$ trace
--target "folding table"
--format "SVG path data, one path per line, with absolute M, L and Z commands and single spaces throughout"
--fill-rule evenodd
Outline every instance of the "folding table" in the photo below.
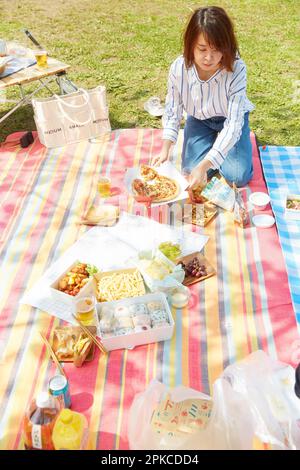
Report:
M 14 86 L 18 86 L 20 91 L 21 97 L 19 101 L 14 101 L 15 106 L 0 118 L 0 123 L 6 119 L 21 106 L 30 102 L 33 96 L 42 89 L 46 88 L 52 95 L 53 93 L 48 86 L 50 82 L 56 80 L 60 88 L 61 95 L 64 91 L 62 81 L 64 76 L 66 75 L 66 71 L 70 66 L 51 57 L 48 57 L 48 66 L 44 68 L 38 67 L 36 64 L 14 73 L 4 78 L 0 79 L 0 94 L 8 88 Z M 36 88 L 33 92 L 27 93 L 23 86 L 33 82 L 36 84 Z M 31 53 L 29 49 L 27 53 Z M 6 103 L 8 100 L 4 100 Z

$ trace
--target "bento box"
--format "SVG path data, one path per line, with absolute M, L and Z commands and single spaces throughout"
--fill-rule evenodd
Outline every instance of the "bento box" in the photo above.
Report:
M 67 305 L 73 307 L 79 298 L 83 297 L 87 297 L 91 295 L 95 295 L 96 286 L 93 274 L 89 275 L 88 279 L 82 287 L 81 287 L 76 295 L 71 295 L 59 289 L 59 287 L 66 277 L 71 277 L 67 275 L 79 265 L 90 266 L 86 264 L 79 261 L 76 261 L 66 269 L 50 286 L 51 294 L 54 299 Z M 68 282 L 66 279 L 66 283 Z
M 172 337 L 174 330 L 174 322 L 167 299 L 165 294 L 159 292 L 157 293 L 147 294 L 143 296 L 110 302 L 97 303 L 97 308 L 99 320 L 98 329 L 104 347 L 109 351 L 120 349 L 131 349 L 139 345 L 168 340 Z
M 294 220 L 300 220 L 300 194 L 288 194 L 286 195 L 285 208 L 285 214 L 287 219 Z

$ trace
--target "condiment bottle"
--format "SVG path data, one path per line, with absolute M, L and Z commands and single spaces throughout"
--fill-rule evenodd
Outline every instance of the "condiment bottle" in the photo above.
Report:
M 59 414 L 60 408 L 59 402 L 53 397 L 46 392 L 41 392 L 36 399 L 32 401 L 25 415 L 23 423 L 23 430 L 24 444 L 26 449 L 34 449 L 53 450 L 54 448 L 52 440 L 52 432 L 56 418 Z

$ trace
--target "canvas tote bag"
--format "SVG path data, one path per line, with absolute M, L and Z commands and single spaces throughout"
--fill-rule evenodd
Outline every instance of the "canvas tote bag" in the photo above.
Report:
M 52 97 L 44 99 L 33 99 L 32 104 L 34 112 L 34 117 L 40 142 L 44 145 L 49 148 L 64 146 L 68 144 L 97 137 L 103 134 L 111 131 L 108 108 L 106 100 L 106 88 L 103 86 L 99 86 L 91 90 L 78 89 L 76 92 L 65 95 L 53 95 Z

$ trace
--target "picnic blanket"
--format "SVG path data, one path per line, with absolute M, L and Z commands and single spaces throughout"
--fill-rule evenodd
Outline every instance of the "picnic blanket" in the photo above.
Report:
M 4 78 L 13 74 L 14 73 L 24 69 L 34 64 L 36 64 L 36 60 L 32 58 L 26 57 L 22 57 L 22 58 L 10 56 L 10 60 L 7 65 L 4 71 L 0 75 L 0 79 Z
M 95 360 L 78 369 L 71 364 L 66 364 L 65 369 L 69 379 L 73 409 L 85 414 L 90 423 L 91 447 L 101 449 L 128 449 L 127 424 L 128 411 L 135 394 L 145 389 L 154 377 L 171 387 L 181 384 L 210 394 L 213 383 L 227 365 L 238 361 L 257 349 L 262 349 L 271 355 L 295 366 L 299 359 L 298 333 L 288 285 L 287 275 L 276 229 L 259 230 L 252 226 L 242 230 L 233 224 L 232 214 L 221 210 L 204 231 L 210 238 L 203 253 L 217 270 L 217 275 L 192 286 L 189 307 L 182 310 L 172 310 L 175 322 L 175 332 L 171 340 L 137 347 L 133 350 L 116 350 L 105 356 L 96 352 Z M 0 237 L 1 262 L 0 319 L 0 449 L 22 449 L 22 418 L 29 403 L 40 391 L 48 389 L 48 381 L 54 374 L 55 368 L 39 336 L 39 330 L 49 337 L 54 327 L 61 324 L 61 320 L 33 307 L 18 304 L 23 294 L 35 284 L 50 265 L 90 228 L 78 224 L 80 217 L 95 199 L 98 176 L 104 174 L 112 176 L 113 185 L 122 189 L 125 169 L 149 161 L 152 155 L 160 150 L 162 131 L 149 129 L 114 130 L 107 140 L 91 143 L 83 142 L 63 148 L 47 150 L 37 140 L 29 148 L 14 147 L 9 142 L 0 149 L 0 192 L 1 196 Z M 253 135 L 254 177 L 245 194 L 265 188 Z M 141 215 L 148 215 L 144 206 L 136 207 L 132 198 L 128 198 L 125 207 L 129 213 L 140 211 Z M 181 133 L 178 142 L 174 149 L 173 160 L 179 168 L 182 139 Z M 165 205 L 157 216 L 162 223 L 170 222 L 170 214 Z M 19 138 L 20 134 L 10 136 L 11 141 Z M 202 228 L 194 228 L 195 232 L 204 233 Z
M 287 193 L 294 194 L 300 194 L 300 147 L 285 147 L 268 146 L 260 148 L 261 157 L 264 173 L 269 191 L 272 207 L 275 215 L 278 232 L 287 270 L 290 289 L 298 326 L 300 329 L 300 221 L 287 220 L 285 216 L 285 203 Z

